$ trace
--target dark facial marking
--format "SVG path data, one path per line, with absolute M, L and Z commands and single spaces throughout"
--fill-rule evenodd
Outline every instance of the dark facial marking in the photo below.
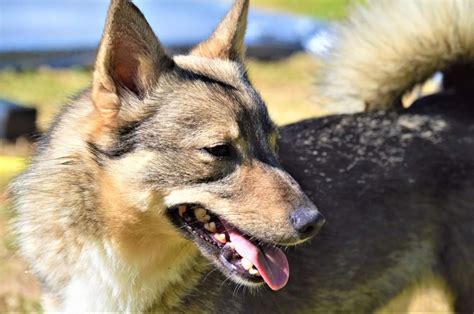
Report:
M 112 147 L 101 147 L 95 143 L 89 142 L 87 143 L 90 151 L 96 158 L 96 162 L 97 160 L 99 165 L 104 158 L 111 159 L 117 159 L 122 157 L 126 154 L 130 153 L 135 150 L 139 143 L 135 135 L 139 126 L 145 121 L 143 120 L 132 122 L 120 128 L 117 132 L 117 137 Z
M 237 88 L 233 86 L 228 83 L 221 81 L 215 78 L 210 77 L 199 73 L 194 72 L 190 70 L 178 67 L 175 68 L 175 72 L 182 80 L 196 81 L 198 80 L 208 84 L 216 84 L 224 88 L 225 89 L 236 90 Z

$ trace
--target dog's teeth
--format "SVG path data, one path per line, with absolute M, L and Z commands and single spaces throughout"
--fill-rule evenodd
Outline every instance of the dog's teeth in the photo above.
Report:
M 178 211 L 180 216 L 183 217 L 183 216 L 187 209 L 185 205 L 182 205 L 178 207 Z
M 252 267 L 253 268 L 251 268 L 248 270 L 249 274 L 253 275 L 257 275 L 260 276 L 260 274 L 258 270 Z
M 216 227 L 215 222 L 210 221 L 212 222 L 206 223 L 204 224 L 204 228 L 209 231 L 213 233 L 215 233 L 217 231 Z
M 226 242 L 226 238 L 225 234 L 221 233 L 216 233 L 214 236 L 216 240 L 220 242 L 225 244 L 227 241 Z
M 207 211 L 203 208 L 198 208 L 194 209 L 194 214 L 197 220 L 203 222 L 204 222 L 204 218 L 207 214 Z
M 209 215 L 205 215 L 203 218 L 204 223 L 205 222 L 209 222 L 211 218 Z
M 211 222 L 213 221 L 209 222 L 210 231 L 212 232 L 216 232 L 217 230 L 215 222 Z
M 245 258 L 242 258 L 241 261 L 242 266 L 244 269 L 249 271 L 253 266 L 252 262 L 251 262 Z

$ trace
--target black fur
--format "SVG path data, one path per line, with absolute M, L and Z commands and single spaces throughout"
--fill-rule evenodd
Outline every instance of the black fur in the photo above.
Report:
M 211 274 L 189 299 L 195 305 L 197 299 L 213 299 L 213 305 L 203 302 L 203 308 L 217 306 L 217 312 L 236 313 L 292 313 L 309 310 L 314 313 L 349 312 L 368 313 L 385 304 L 413 281 L 420 280 L 423 272 L 428 271 L 445 278 L 454 293 L 456 310 L 463 313 L 472 313 L 474 306 L 472 295 L 474 288 L 474 142 L 474 104 L 472 99 L 440 94 L 422 99 L 410 109 L 400 112 L 392 110 L 352 115 L 340 115 L 303 121 L 281 128 L 280 156 L 283 166 L 298 182 L 326 217 L 327 222 L 320 234 L 308 245 L 290 249 L 288 254 L 291 270 L 290 283 L 282 290 L 277 292 L 266 290 L 253 293 L 236 290 L 234 286 L 222 284 L 217 273 Z M 225 289 L 215 290 L 222 285 Z

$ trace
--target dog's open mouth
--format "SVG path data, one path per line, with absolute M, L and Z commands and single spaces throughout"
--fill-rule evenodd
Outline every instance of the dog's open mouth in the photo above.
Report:
M 224 269 L 233 276 L 236 276 L 239 280 L 251 285 L 262 284 L 264 281 L 271 289 L 276 290 L 280 289 L 286 285 L 289 277 L 289 268 L 286 256 L 282 250 L 272 245 L 253 239 L 225 221 L 201 206 L 194 204 L 183 204 L 172 208 L 171 207 L 169 213 L 173 222 L 181 229 L 186 231 L 186 234 L 201 246 L 204 246 L 205 251 L 216 257 Z

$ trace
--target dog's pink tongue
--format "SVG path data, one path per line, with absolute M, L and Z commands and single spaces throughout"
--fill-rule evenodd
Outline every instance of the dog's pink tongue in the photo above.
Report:
M 287 258 L 283 251 L 277 248 L 266 246 L 258 247 L 235 230 L 227 228 L 228 233 L 231 241 L 234 245 L 236 250 L 240 255 L 253 263 L 269 287 L 273 290 L 278 290 L 282 288 L 287 284 L 289 277 L 289 266 Z

